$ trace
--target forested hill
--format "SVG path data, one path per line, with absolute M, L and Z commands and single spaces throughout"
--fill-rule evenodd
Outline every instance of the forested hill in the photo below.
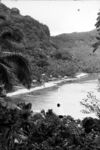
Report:
M 97 31 L 95 30 L 93 30 L 89 32 L 80 32 L 78 33 L 76 32 L 68 34 L 63 34 L 56 36 L 52 37 L 53 40 L 59 48 L 60 49 L 62 49 L 64 51 L 69 51 L 74 54 L 76 55 L 77 53 L 86 54 L 92 53 L 93 50 L 92 45 L 95 41 L 96 39 Z
M 70 52 L 73 56 L 74 58 L 75 56 L 76 60 L 80 62 L 80 66 L 82 65 L 83 70 L 89 72 L 96 72 L 100 71 L 100 51 L 99 47 L 95 53 L 93 53 L 93 49 L 92 44 L 96 42 L 96 39 L 97 33 L 96 29 L 88 32 L 80 32 L 78 33 L 76 32 L 68 34 L 63 34 L 52 37 L 53 40 L 59 49 L 64 52 Z
M 43 44 L 46 45 L 46 41 L 49 45 L 50 44 L 49 40 L 50 36 L 50 32 L 48 27 L 45 25 L 34 19 L 30 16 L 26 15 L 28 16 L 23 16 L 20 14 L 20 10 L 19 10 L 16 8 L 9 9 L 9 8 L 2 4 L 0 4 L 0 16 L 6 16 L 6 19 L 9 21 L 10 20 L 14 23 L 15 27 L 19 28 L 24 34 L 24 39 L 25 43 L 24 43 L 25 48 L 32 48 L 36 47 L 34 48 L 42 47 L 43 45 Z M 44 43 L 42 42 L 45 42 L 45 44 Z
M 17 8 L 13 8 L 11 9 L 2 4 L 0 4 L 0 39 L 1 41 L 0 46 L 0 50 L 3 51 L 15 51 L 23 53 L 23 55 L 29 59 L 33 73 L 33 79 L 37 79 L 38 81 L 42 78 L 42 74 L 46 74 L 46 78 L 44 78 L 48 80 L 51 76 L 56 77 L 68 75 L 66 76 L 73 76 L 76 72 L 81 71 L 87 71 L 94 72 L 98 70 L 98 68 L 100 68 L 98 56 L 96 54 L 92 55 L 92 48 L 91 44 L 95 41 L 96 31 L 86 32 L 88 33 L 82 33 L 64 34 L 54 37 L 50 37 L 50 30 L 47 26 L 40 22 L 30 16 L 22 16 Z M 95 59 L 95 63 L 91 60 Z M 95 64 L 97 63 L 98 65 Z
M 1 51 L 15 51 L 23 53 L 28 58 L 31 63 L 31 65 L 33 72 L 33 78 L 39 79 L 41 76 L 41 74 L 46 72 L 46 74 L 48 69 L 47 69 L 50 64 L 49 63 L 49 58 L 51 53 L 57 49 L 53 45 L 50 39 L 50 33 L 49 28 L 45 25 L 34 19 L 30 16 L 23 16 L 20 14 L 20 10 L 16 9 L 18 8 L 13 8 L 11 9 L 7 7 L 3 4 L 0 4 L 0 37 L 2 37 L 3 41 L 4 44 L 0 43 L 0 48 L 2 45 Z M 13 30 L 16 31 L 17 31 L 12 37 Z M 23 38 L 23 39 L 19 41 L 17 40 L 21 38 Z

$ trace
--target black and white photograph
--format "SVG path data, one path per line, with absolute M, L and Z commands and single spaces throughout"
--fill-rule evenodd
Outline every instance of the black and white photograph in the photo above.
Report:
M 0 150 L 100 150 L 100 0 L 0 0 Z

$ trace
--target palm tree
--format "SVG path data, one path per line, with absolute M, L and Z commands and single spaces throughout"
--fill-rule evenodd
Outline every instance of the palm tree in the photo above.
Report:
M 32 78 L 31 74 L 31 70 L 28 60 L 23 56 L 21 55 L 23 54 L 8 52 L 3 52 L 5 53 L 1 53 L 0 58 L 0 81 L 1 85 L 3 84 L 5 89 L 7 90 L 5 91 L 11 91 L 13 88 L 13 81 L 17 79 L 27 88 L 30 88 L 31 86 Z
M 13 21 L 9 18 L 3 14 L 0 14 L 0 45 L 1 49 L 0 56 L 0 81 L 1 85 L 3 84 L 6 91 L 8 91 L 12 90 L 13 86 L 13 81 L 17 79 L 27 88 L 30 88 L 32 79 L 31 76 L 31 71 L 29 63 L 27 59 L 21 54 L 17 51 L 18 49 L 20 52 L 20 48 L 24 50 L 23 39 L 24 41 L 24 35 L 22 31 L 17 27 L 15 25 Z M 4 52 L 5 50 L 11 52 Z M 16 54 L 16 50 L 17 52 Z

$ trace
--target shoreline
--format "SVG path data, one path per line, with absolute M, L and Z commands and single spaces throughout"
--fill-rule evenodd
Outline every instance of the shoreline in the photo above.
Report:
M 34 87 L 33 87 L 30 89 L 29 90 L 25 88 L 19 89 L 13 92 L 9 93 L 7 93 L 7 97 L 10 97 L 23 94 L 34 92 L 39 90 L 46 89 L 52 87 L 57 87 L 61 84 L 68 83 L 68 82 L 79 81 L 77 80 L 82 79 L 89 76 L 88 75 L 87 73 L 79 73 L 81 74 L 77 74 L 74 78 L 63 78 L 59 80 L 59 79 L 55 81 L 52 81 L 46 82 L 42 85 Z

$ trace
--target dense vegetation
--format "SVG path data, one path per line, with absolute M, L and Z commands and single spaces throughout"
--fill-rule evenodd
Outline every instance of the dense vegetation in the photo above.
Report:
M 62 35 L 57 37 L 51 37 L 50 34 L 49 28 L 45 25 L 36 20 L 29 16 L 22 16 L 17 8 L 14 8 L 10 9 L 5 6 L 6 5 L 0 4 L 0 51 L 20 52 L 21 53 L 29 60 L 31 64 L 32 72 L 33 79 L 35 79 L 41 82 L 42 74 L 45 74 L 45 80 L 47 80 L 51 77 L 73 76 L 76 72 L 80 71 L 91 72 L 97 72 L 99 67 L 98 67 L 100 63 L 99 62 L 98 56 L 92 55 L 92 45 L 91 41 L 94 42 L 96 38 L 96 33 L 95 31 L 91 32 L 84 34 L 85 33 L 79 34 L 70 34 L 66 39 L 66 36 L 62 37 Z M 95 61 L 94 65 L 92 60 L 96 60 Z M 85 58 L 85 60 L 82 59 Z M 89 49 L 89 54 L 88 52 Z
M 50 109 L 46 112 L 42 109 L 40 113 L 36 113 L 31 109 L 33 105 L 29 104 L 19 103 L 20 99 L 13 100 L 7 97 L 0 97 L 0 150 L 99 150 L 100 148 L 100 102 L 96 98 L 96 97 L 89 93 L 88 98 L 81 102 L 88 110 L 83 112 L 87 113 L 94 112 L 98 119 L 94 119 L 90 117 L 82 120 L 76 120 L 70 116 L 57 115 Z M 75 38 L 73 35 L 67 38 L 67 42 L 68 49 L 73 51 L 67 51 L 64 47 L 62 48 L 60 47 L 62 42 L 66 44 L 65 36 L 64 39 L 60 36 L 61 43 L 59 43 L 59 37 L 50 38 L 50 33 L 48 27 L 42 24 L 28 16 L 21 16 L 19 10 L 15 8 L 11 9 L 8 8 L 2 4 L 0 4 L 0 53 L 7 51 L 14 52 L 20 52 L 28 58 L 31 63 L 31 67 L 33 71 L 33 79 L 36 79 L 40 81 L 42 75 L 44 72 L 49 79 L 50 75 L 57 77 L 67 75 L 74 75 L 78 71 L 94 72 L 99 71 L 99 61 L 97 61 L 97 56 L 90 53 L 88 54 L 86 59 L 84 52 L 80 53 L 79 54 L 80 50 L 84 51 L 84 46 L 88 45 L 86 50 L 92 51 L 91 45 L 94 40 L 96 36 L 95 31 L 89 32 L 89 36 L 85 33 L 81 35 L 75 33 Z M 9 52 L 6 57 L 2 57 L 8 60 L 5 62 L 3 58 L 1 65 L 4 63 L 9 67 L 9 63 L 7 64 L 12 58 L 12 62 L 15 60 L 18 62 L 19 59 L 15 59 L 11 56 L 9 58 Z M 18 70 L 18 74 L 21 80 L 23 77 L 19 75 L 22 70 Z M 73 48 L 80 46 L 79 47 L 78 52 Z M 94 64 L 91 58 L 96 58 Z M 97 44 L 94 44 L 94 47 L 100 43 L 96 41 Z M 3 80 L 2 76 L 0 80 Z M 96 39 L 99 41 L 99 38 Z M 7 80 L 4 81 L 7 83 Z M 90 37 L 90 33 L 92 34 Z
M 11 9 L 8 8 L 2 4 L 0 4 L 0 52 L 10 51 L 11 52 L 19 52 L 26 56 L 26 57 L 31 63 L 33 79 L 37 79 L 40 83 L 42 76 L 45 72 L 47 79 L 51 75 L 55 77 L 63 76 L 67 75 L 72 76 L 78 71 L 93 72 L 98 72 L 100 67 L 99 58 L 99 52 L 92 54 L 92 43 L 95 50 L 99 44 L 99 38 L 96 39 L 97 31 L 93 31 L 88 33 L 81 33 L 79 34 L 75 33 L 68 35 L 62 35 L 55 37 L 50 37 L 50 32 L 47 26 L 42 24 L 28 16 L 21 16 L 19 10 L 15 8 Z M 82 120 L 76 120 L 70 116 L 66 116 L 58 115 L 54 113 L 50 109 L 46 112 L 42 109 L 40 113 L 36 113 L 31 109 L 32 105 L 30 104 L 18 103 L 19 99 L 13 100 L 7 97 L 0 97 L 0 150 L 96 150 L 100 149 L 100 104 L 96 97 L 89 93 L 88 98 L 80 103 L 86 107 L 88 111 L 84 110 L 85 113 L 95 112 L 97 119 L 94 119 L 90 117 Z M 19 62 L 18 59 L 13 59 L 8 52 L 7 57 L 3 56 L 1 57 L 7 59 L 6 63 L 3 58 L 1 66 L 3 62 L 8 67 L 7 63 L 10 59 L 15 60 Z M 21 81 L 23 77 L 19 75 L 20 71 L 24 70 L 18 70 L 18 74 Z M 14 104 L 16 100 L 17 104 Z M 29 79 L 26 78 L 28 82 Z M 7 83 L 7 80 L 4 81 Z M 96 40 L 96 44 L 94 43 Z M 3 80 L 3 78 L 0 79 Z
M 99 58 L 100 54 L 100 51 L 95 51 L 97 52 L 93 53 L 93 49 L 94 47 L 98 47 L 96 43 L 97 40 L 99 40 L 99 36 L 97 34 L 99 27 L 98 23 L 96 24 L 97 30 L 95 30 L 88 32 L 81 33 L 63 34 L 53 37 L 50 36 L 50 32 L 48 27 L 45 25 L 36 20 L 29 16 L 22 16 L 17 8 L 8 9 L 5 5 L 1 4 L 0 5 L 0 51 L 15 51 L 23 53 L 28 59 L 31 63 L 32 73 L 33 79 L 35 79 L 40 82 L 41 82 L 42 74 L 45 74 L 45 80 L 51 79 L 49 78 L 51 77 L 55 77 L 72 76 L 77 72 L 99 72 L 100 70 L 100 62 Z
M 94 43 L 98 40 L 96 39 L 97 35 L 98 35 L 96 30 L 95 30 L 88 32 L 76 33 L 66 34 L 62 34 L 51 38 L 53 39 L 53 40 L 61 51 L 61 52 L 65 53 L 70 52 L 70 53 L 73 57 L 77 65 L 81 67 L 77 67 L 82 71 L 87 72 L 100 72 L 100 52 L 99 50 L 95 51 L 95 54 L 93 50 L 93 48 L 94 50 L 93 45 L 97 45 Z
M 54 114 L 52 110 L 48 110 L 46 113 L 43 109 L 40 113 L 36 113 L 32 112 L 31 108 L 31 104 L 25 104 L 21 103 L 16 106 L 11 107 L 11 105 L 9 105 L 8 101 L 10 101 L 8 97 L 4 99 L 0 98 L 0 149 L 3 150 L 96 150 L 100 149 L 100 118 L 96 119 L 91 118 L 91 117 L 83 119 L 84 120 L 75 120 L 70 116 L 66 116 L 58 115 Z M 100 115 L 100 110 L 99 113 Z
M 12 91 L 13 89 L 13 85 L 19 82 L 19 83 L 23 84 L 26 88 L 30 88 L 31 87 L 32 79 L 32 74 L 29 62 L 28 61 L 22 54 L 11 52 L 7 53 L 9 52 L 2 52 L 0 55 L 0 97 L 2 93 L 3 95 L 4 90 L 8 92 Z

